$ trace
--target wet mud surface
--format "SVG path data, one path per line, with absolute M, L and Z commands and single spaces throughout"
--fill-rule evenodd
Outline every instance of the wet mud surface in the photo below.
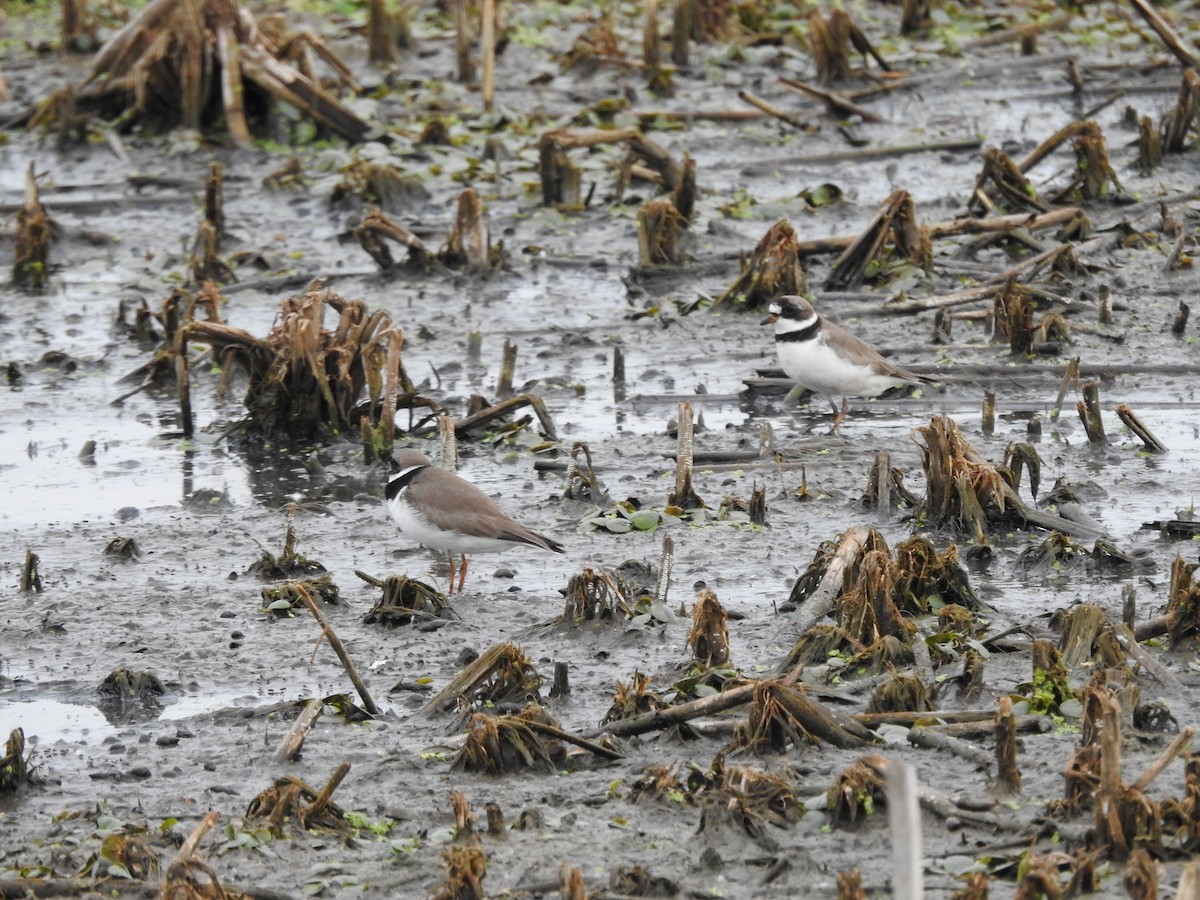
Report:
M 882 451 L 922 495 L 922 454 L 912 430 L 943 414 L 993 463 L 1039 419 L 1042 492 L 1066 478 L 1082 510 L 1133 563 L 1022 566 L 1020 556 L 1046 533 L 1016 530 L 990 535 L 991 559 L 968 570 L 993 635 L 1012 630 L 1008 644 L 989 653 L 983 692 L 968 703 L 945 689 L 939 709 L 987 709 L 1031 679 L 1030 641 L 1055 634 L 1050 614 L 1088 601 L 1117 621 L 1130 591 L 1141 622 L 1163 611 L 1175 556 L 1196 562 L 1195 544 L 1141 526 L 1188 515 L 1200 486 L 1200 405 L 1194 323 L 1172 334 L 1180 302 L 1196 296 L 1195 271 L 1168 268 L 1160 202 L 1193 240 L 1198 226 L 1194 148 L 1141 175 L 1125 108 L 1157 118 L 1178 95 L 1178 68 L 1162 48 L 1105 7 L 1091 7 L 1022 58 L 1016 42 L 972 48 L 981 18 L 955 38 L 900 39 L 888 11 L 851 9 L 897 68 L 937 74 L 926 86 L 871 101 L 885 123 L 848 125 L 776 84 L 777 74 L 813 80 L 809 54 L 795 47 L 698 46 L 672 98 L 655 98 L 628 67 L 562 74 L 554 58 L 588 23 L 578 7 L 512 9 L 513 25 L 542 34 L 546 47 L 513 42 L 499 60 L 497 112 L 482 116 L 478 94 L 452 82 L 453 41 L 426 19 L 396 87 L 368 107 L 399 134 L 393 148 L 300 147 L 304 186 L 287 192 L 262 187 L 285 154 L 126 135 L 121 158 L 102 140 L 60 148 L 52 138 L 11 131 L 0 149 L 0 202 L 7 218 L 20 204 L 28 162 L 45 174 L 41 197 L 63 229 L 45 292 L 1 289 L 0 346 L 9 377 L 0 411 L 0 733 L 22 726 L 43 785 L 0 800 L 0 872 L 67 879 L 87 868 L 107 835 L 143 829 L 164 860 L 210 809 L 221 819 L 201 851 L 226 886 L 284 896 L 429 896 L 444 880 L 443 852 L 455 838 L 449 791 L 465 793 L 482 831 L 485 803 L 499 804 L 509 828 L 482 838 L 488 896 L 556 895 L 561 864 L 577 865 L 594 895 L 634 893 L 611 873 L 638 865 L 694 897 L 835 896 L 837 873 L 857 867 L 870 894 L 886 895 L 892 870 L 885 809 L 849 827 L 829 824 L 825 791 L 864 750 L 809 746 L 764 756 L 728 751 L 724 763 L 779 775 L 805 807 L 785 828 L 674 794 L 630 799 L 649 766 L 708 769 L 731 744 L 730 718 L 626 739 L 618 762 L 573 749 L 554 774 L 477 775 L 450 770 L 463 734 L 452 716 L 419 712 L 474 654 L 506 640 L 519 645 L 549 685 L 556 662 L 567 664 L 571 694 L 544 703 L 568 732 L 596 733 L 618 683 L 644 672 L 664 696 L 687 669 L 694 584 L 703 580 L 729 612 L 730 663 L 749 679 L 773 673 L 798 636 L 788 594 L 820 545 L 855 525 L 874 525 L 892 547 L 916 532 L 968 552 L 968 538 L 863 505 L 869 469 Z M 516 387 L 542 397 L 559 433 L 557 454 L 534 429 L 460 442 L 460 471 L 527 525 L 564 543 L 563 556 L 526 548 L 476 558 L 454 619 L 435 629 L 363 624 L 379 593 L 353 574 L 405 575 L 445 586 L 443 561 L 397 533 L 383 505 L 384 467 L 365 465 L 354 441 L 249 449 L 227 435 L 243 415 L 241 382 L 219 396 L 220 372 L 193 365 L 196 438 L 183 440 L 175 396 L 121 383 L 152 352 L 116 323 L 121 302 L 157 307 L 184 280 L 204 176 L 213 160 L 225 164 L 228 251 L 249 251 L 221 310 L 224 321 L 263 336 L 286 298 L 318 275 L 340 294 L 388 311 L 405 332 L 404 367 L 426 394 L 460 417 L 471 394 L 494 395 L 504 340 L 517 344 Z M 761 312 L 684 311 L 699 298 L 720 296 L 769 225 L 787 217 L 803 240 L 857 233 L 893 189 L 909 190 L 924 224 L 962 215 L 988 145 L 1020 156 L 1121 89 L 1125 96 L 1096 111 L 1122 189 L 1086 206 L 1093 233 L 1080 272 L 1039 276 L 1071 328 L 1060 354 L 1017 358 L 989 331 L 990 298 L 958 307 L 949 342 L 932 344 L 934 311 L 878 314 L 902 288 L 909 299 L 948 294 L 1008 268 L 1030 251 L 961 250 L 970 238 L 935 240 L 933 274 L 847 292 L 821 290 L 833 256 L 808 258 L 808 281 L 820 310 L 912 370 L 945 378 L 941 388 L 855 401 L 841 435 L 830 435 L 827 403 L 745 386 L 778 364 Z M 984 808 L 993 820 L 922 813 L 926 886 L 930 896 L 949 897 L 969 869 L 990 870 L 996 897 L 1009 895 L 1023 851 L 1072 853 L 1085 842 L 1093 814 L 1049 815 L 1080 733 L 1069 715 L 1020 737 L 1021 792 L 994 790 L 995 773 L 950 752 L 911 747 L 902 728 L 882 729 L 877 752 L 913 764 L 920 782 Z M 596 198 L 573 213 L 540 207 L 536 137 L 600 100 L 631 93 L 630 111 L 738 109 L 738 89 L 750 88 L 822 126 L 805 135 L 768 117 L 736 124 L 696 120 L 648 133 L 675 155 L 696 158 L 700 196 L 682 267 L 638 268 L 636 208 L 655 188 L 636 181 L 619 204 L 606 202 L 622 152 L 613 146 L 576 152 Z M 435 247 L 448 231 L 461 187 L 476 186 L 510 266 L 486 279 L 453 273 L 382 275 L 348 235 L 364 204 L 330 197 L 354 153 L 382 155 L 422 179 L 429 193 L 395 215 Z M 279 553 L 291 503 L 300 553 L 325 565 L 342 596 L 324 611 L 384 712 L 352 724 L 327 707 L 294 764 L 273 757 L 304 700 L 354 693 L 342 667 L 307 613 L 279 619 L 262 610 L 262 580 L 247 571 L 264 550 Z M 629 559 L 657 568 L 664 534 L 675 544 L 667 622 L 562 623 L 567 580 L 585 567 L 614 570 Z M 356 838 L 290 828 L 278 839 L 245 817 L 248 803 L 277 777 L 292 773 L 319 788 L 342 762 L 352 766 L 333 799 L 359 816 Z M 695 488 L 710 510 L 697 521 L 617 534 L 590 523 L 625 498 L 661 511 L 674 484 L 674 421 L 684 400 L 697 411 Z M 1197 723 L 1192 643 L 1175 652 L 1146 646 L 1167 676 L 1136 672 L 1143 700 L 1162 699 L 1181 727 Z M 1108 442 L 1089 445 L 1069 392 L 1060 417 L 1051 416 L 1067 358 L 1098 375 Z M 27 53 L 6 71 L 16 107 L 81 69 Z M 104 706 L 97 688 L 120 667 L 154 673 L 166 690 L 156 704 Z M 562 462 L 574 441 L 586 442 L 611 501 L 565 500 Z M 1141 773 L 1174 735 L 1128 729 L 1122 748 L 1127 781 Z M 861 712 L 871 689 L 822 663 L 802 677 L 839 692 L 838 710 Z M 415 146 L 426 109 L 449 109 L 456 146 Z M 724 498 L 745 498 L 765 487 L 767 527 L 717 515 Z M 1128 403 L 1170 451 L 1153 456 L 1116 421 L 1114 405 Z M 1157 799 L 1184 794 L 1183 766 L 1177 761 L 1148 790 Z M 1097 896 L 1124 896 L 1120 861 L 1101 861 Z M 437 455 L 436 440 L 399 411 L 400 440 Z M 42 592 L 17 592 L 26 549 L 38 554 Z M 346 37 L 335 44 L 369 85 L 382 79 Z M 981 147 L 902 154 L 888 148 L 978 139 Z M 812 209 L 800 191 L 837 184 L 843 200 Z M 1159 873 L 1164 892 L 1180 879 L 1182 854 L 1166 853 Z M 979 418 L 985 389 L 996 392 L 996 431 L 985 436 Z M 1113 323 L 1097 325 L 1100 286 L 1111 288 Z M 116 538 L 136 541 L 137 559 L 104 553 Z M 628 383 L 613 390 L 615 347 L 623 350 Z M 493 133 L 505 149 L 498 161 L 476 162 Z M 1073 93 L 1064 74 L 1072 57 L 1085 88 Z M 1094 674 L 1088 659 L 1069 676 L 1078 689 Z M 467 356 L 469 331 L 483 333 L 479 359 Z M 969 738 L 991 753 L 989 733 Z

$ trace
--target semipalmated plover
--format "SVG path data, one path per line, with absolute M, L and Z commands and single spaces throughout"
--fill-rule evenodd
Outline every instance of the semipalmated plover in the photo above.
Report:
M 937 384 L 935 380 L 910 372 L 892 364 L 855 335 L 819 316 L 812 304 L 801 296 L 782 296 L 768 306 L 769 314 L 761 324 L 774 324 L 776 347 L 780 364 L 787 376 L 801 386 L 830 398 L 835 417 L 832 432 L 837 433 L 848 410 L 848 397 L 873 397 L 900 383 Z M 840 409 L 836 401 L 837 396 L 842 398 Z
M 467 573 L 467 553 L 502 552 L 522 543 L 561 553 L 565 550 L 560 543 L 529 530 L 509 517 L 481 490 L 457 475 L 432 464 L 426 455 L 414 449 L 400 449 L 392 455 L 393 472 L 388 481 L 385 494 L 390 514 L 402 532 L 426 547 L 447 552 L 450 562 L 449 594 L 455 592 L 455 553 L 462 557 L 457 589 L 460 593 Z

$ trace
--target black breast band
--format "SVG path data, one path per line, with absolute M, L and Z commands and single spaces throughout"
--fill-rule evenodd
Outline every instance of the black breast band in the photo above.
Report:
M 814 338 L 821 328 L 821 320 L 818 318 L 809 325 L 801 329 L 788 332 L 776 333 L 775 338 L 776 342 L 803 342 Z
M 412 480 L 419 473 L 428 467 L 423 465 L 418 465 L 394 476 L 388 481 L 385 492 L 386 499 L 390 501 L 396 497 Z

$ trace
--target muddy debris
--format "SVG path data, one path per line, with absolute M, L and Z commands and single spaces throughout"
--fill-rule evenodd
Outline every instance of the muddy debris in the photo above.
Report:
M 24 202 L 15 216 L 15 242 L 13 250 L 12 281 L 15 285 L 37 289 L 43 288 L 49 277 L 49 246 L 59 235 L 59 226 L 50 216 L 46 206 L 40 201 L 40 192 L 33 162 L 31 162 L 26 173 Z
M 189 343 L 207 343 L 225 368 L 240 368 L 249 380 L 245 402 L 251 425 L 265 435 L 283 434 L 299 437 L 369 430 L 368 444 L 377 455 L 390 453 L 392 422 L 381 418 L 378 403 L 390 404 L 400 391 L 411 400 L 416 394 L 401 364 L 397 344 L 402 344 L 402 334 L 383 309 L 370 314 L 362 301 L 348 301 L 316 279 L 303 294 L 283 300 L 275 329 L 263 340 L 243 330 L 215 322 L 192 320 L 179 331 L 182 359 Z M 323 324 L 327 308 L 339 315 L 336 327 L 329 331 Z M 361 411 L 363 390 L 367 391 L 366 411 Z
M 379 579 L 357 570 L 355 574 L 364 581 L 382 591 L 379 598 L 363 618 L 364 624 L 375 624 L 390 628 L 419 623 L 420 628 L 433 627 L 458 617 L 446 596 L 428 583 L 401 575 Z
M 332 801 L 332 796 L 351 769 L 350 763 L 342 763 L 320 790 L 315 789 L 296 776 L 290 775 L 280 777 L 250 801 L 245 815 L 249 821 L 260 821 L 277 838 L 285 837 L 285 826 L 295 830 L 300 834 L 311 831 L 330 832 L 348 837 L 352 830 L 343 810 Z
M 729 303 L 734 309 L 759 310 L 784 295 L 804 295 L 807 289 L 806 276 L 799 257 L 796 232 L 788 221 L 780 220 L 770 227 L 760 240 L 749 258 L 741 261 L 741 274 L 714 303 L 714 307 Z
M 501 775 L 527 769 L 549 773 L 556 771 L 565 758 L 565 750 L 558 741 L 548 740 L 533 725 L 534 720 L 549 724 L 553 721 L 541 706 L 534 704 L 515 715 L 496 716 L 481 712 L 472 714 L 468 720 L 466 739 L 451 763 L 452 770 Z
M 279 100 L 305 113 L 323 127 L 354 143 L 368 135 L 370 125 L 323 87 L 313 62 L 316 54 L 346 89 L 355 94 L 362 90 L 348 67 L 314 31 L 284 32 L 281 16 L 257 19 L 235 0 L 203 0 L 197 4 L 176 0 L 154 0 L 107 41 L 95 55 L 89 76 L 80 84 L 51 95 L 23 116 L 32 128 L 61 122 L 60 96 L 69 91 L 72 106 L 85 114 L 115 119 L 117 129 L 126 130 L 141 122 L 165 130 L 178 125 L 197 133 L 223 125 L 230 138 L 239 145 L 252 145 L 251 125 L 264 121 L 273 102 Z
M 516 645 L 506 642 L 491 647 L 467 665 L 447 686 L 424 705 L 423 711 L 441 713 L 456 710 L 462 712 L 485 707 L 508 706 L 524 707 L 528 703 L 541 701 L 540 690 L 544 680 L 531 661 Z
M 276 556 L 264 548 L 258 560 L 250 564 L 245 574 L 253 574 L 266 581 L 278 581 L 297 578 L 319 578 L 328 574 L 327 568 L 318 561 L 302 556 L 297 549 L 299 542 L 295 527 L 295 518 L 298 508 L 294 503 L 289 505 L 286 512 L 285 537 L 280 555 Z
M 42 778 L 37 773 L 37 767 L 31 764 L 32 750 L 27 755 L 24 730 L 16 727 L 9 735 L 6 741 L 4 755 L 0 759 L 0 796 L 15 794 L 30 787 L 34 787 L 43 783 Z

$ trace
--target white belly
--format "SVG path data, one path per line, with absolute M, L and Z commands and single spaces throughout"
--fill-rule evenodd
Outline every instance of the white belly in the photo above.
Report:
M 890 387 L 903 383 L 903 379 L 876 373 L 872 366 L 853 363 L 838 355 L 820 336 L 813 340 L 801 343 L 778 343 L 777 348 L 780 364 L 787 376 L 801 386 L 818 393 L 833 397 L 874 397 Z
M 402 533 L 426 547 L 437 550 L 468 554 L 506 551 L 515 546 L 515 542 L 494 538 L 466 535 L 438 528 L 406 502 L 402 493 L 388 503 L 389 513 Z

